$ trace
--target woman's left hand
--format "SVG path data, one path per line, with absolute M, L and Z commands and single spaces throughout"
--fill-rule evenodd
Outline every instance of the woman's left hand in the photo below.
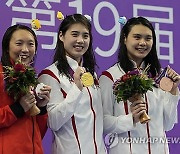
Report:
M 179 87 L 180 81 L 180 75 L 173 70 L 173 69 L 168 66 L 167 73 L 168 77 L 173 81 L 173 86 L 170 92 L 171 94 L 176 95 L 177 89 L 178 85 Z
M 44 85 L 43 88 L 40 89 L 40 92 L 36 95 L 40 97 L 37 98 L 37 105 L 38 107 L 42 107 L 46 106 L 49 101 L 50 97 L 51 87 L 46 85 Z

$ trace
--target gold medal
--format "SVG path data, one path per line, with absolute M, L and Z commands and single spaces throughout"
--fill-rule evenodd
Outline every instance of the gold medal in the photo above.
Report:
M 81 78 L 82 84 L 86 87 L 92 86 L 94 84 L 94 80 L 93 77 L 90 72 L 86 72 L 82 74 Z
M 160 85 L 159 85 L 162 90 L 167 91 L 171 91 L 171 90 L 173 86 L 173 82 L 170 78 L 166 77 L 163 77 L 160 81 Z

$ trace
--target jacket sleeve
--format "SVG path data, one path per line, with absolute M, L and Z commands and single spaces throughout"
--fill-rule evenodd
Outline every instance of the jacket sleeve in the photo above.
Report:
M 179 90 L 177 95 L 172 95 L 171 93 L 167 92 L 165 92 L 161 90 L 161 96 L 158 98 L 164 98 L 162 99 L 163 101 L 163 109 L 164 123 L 163 121 L 164 125 L 164 129 L 167 131 L 171 130 L 173 127 L 176 122 L 177 124 L 177 109 L 179 98 Z
M 16 122 L 17 118 L 16 116 L 11 109 L 9 105 L 7 105 L 5 106 L 0 108 L 0 128 L 3 128 L 11 126 L 12 124 Z
M 4 88 L 4 78 L 2 74 L 2 72 L 0 75 L 0 98 L 1 96 L 0 105 L 0 128 L 5 128 L 10 126 L 16 122 L 17 118 L 18 118 L 24 115 L 24 111 L 22 107 L 18 102 L 12 103 L 12 104 L 11 103 L 11 101 L 9 97 L 5 91 Z M 0 72 L 1 72 L 3 71 L 2 66 L 0 63 Z M 11 104 L 10 106 L 6 104 Z
M 82 93 L 75 84 L 72 83 L 72 85 L 71 89 L 67 93 L 61 89 L 61 85 L 55 78 L 51 76 L 46 74 L 42 74 L 39 78 L 39 81 L 47 85 L 51 86 L 50 100 L 49 101 L 47 105 L 48 117 L 48 124 L 51 129 L 55 131 L 59 130 L 61 127 L 63 125 L 72 117 L 80 100 L 82 95 Z
M 43 138 L 44 137 L 47 130 L 47 122 L 48 114 L 47 116 L 46 105 L 45 107 L 41 107 L 40 110 L 41 110 L 40 114 L 37 115 L 36 118 L 40 131 L 42 140 Z
M 103 105 L 104 123 L 104 130 L 105 134 L 114 133 L 121 133 L 126 132 L 130 130 L 134 129 L 132 114 L 130 113 L 126 115 L 122 114 L 122 115 L 115 116 L 114 113 L 115 106 L 117 106 L 114 104 L 118 102 L 115 102 L 115 98 L 113 92 L 112 85 L 113 87 L 113 82 L 111 79 L 104 75 L 101 75 L 100 80 L 100 84 L 102 100 Z

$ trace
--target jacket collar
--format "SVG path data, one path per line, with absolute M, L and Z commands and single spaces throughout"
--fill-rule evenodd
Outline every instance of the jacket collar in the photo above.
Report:
M 78 66 L 78 62 L 71 58 L 72 57 L 66 56 L 68 63 L 72 70 L 75 72 L 79 65 Z

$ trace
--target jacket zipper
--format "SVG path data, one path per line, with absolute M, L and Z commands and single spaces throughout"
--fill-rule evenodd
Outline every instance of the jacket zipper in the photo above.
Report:
M 34 139 L 34 120 L 32 116 L 32 142 L 33 150 L 33 154 L 35 154 Z

